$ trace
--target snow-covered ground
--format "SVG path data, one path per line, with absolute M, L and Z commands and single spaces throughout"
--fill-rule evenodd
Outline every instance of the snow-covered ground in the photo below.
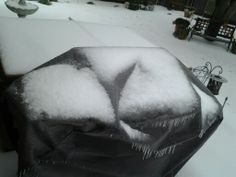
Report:
M 223 122 L 216 132 L 188 163 L 184 167 L 177 175 L 179 177 L 223 177 L 235 177 L 236 159 L 236 143 L 234 133 L 236 133 L 236 111 L 234 110 L 236 107 L 236 94 L 234 94 L 236 83 L 236 56 L 226 51 L 226 45 L 221 43 L 211 43 L 199 38 L 195 37 L 189 42 L 179 40 L 173 37 L 174 27 L 172 23 L 177 17 L 183 17 L 183 12 L 175 11 L 169 11 L 165 8 L 157 5 L 154 12 L 140 11 L 131 11 L 124 8 L 122 4 L 118 4 L 120 7 L 114 7 L 117 3 L 94 1 L 96 5 L 88 5 L 86 0 L 63 0 L 64 2 L 53 3 L 53 6 L 47 6 L 36 3 L 39 7 L 39 10 L 34 14 L 26 18 L 68 19 L 69 16 L 78 21 L 91 22 L 105 24 L 110 24 L 124 26 L 133 30 L 146 39 L 158 46 L 161 46 L 167 49 L 176 56 L 184 63 L 188 66 L 195 66 L 202 65 L 207 61 L 211 61 L 215 65 L 221 65 L 224 70 L 223 76 L 228 79 L 229 82 L 223 85 L 220 95 L 217 97 L 221 103 L 223 102 L 225 97 L 228 96 L 229 100 L 224 109 L 224 120 Z M 7 154 L 0 155 L 0 177 L 14 177 L 16 167 L 15 156 L 14 152 L 6 155 Z M 8 10 L 5 6 L 3 0 L 0 3 L 0 16 L 16 17 L 16 15 Z

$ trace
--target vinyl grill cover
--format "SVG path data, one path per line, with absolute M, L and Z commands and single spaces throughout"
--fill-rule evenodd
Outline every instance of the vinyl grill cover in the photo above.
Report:
M 31 177 L 91 177 L 163 177 L 174 176 L 194 153 L 199 149 L 219 125 L 223 118 L 221 106 L 215 98 L 192 74 L 182 63 L 164 49 L 158 48 L 74 48 L 55 58 L 23 76 L 14 82 L 7 91 L 6 98 L 11 113 L 17 129 L 17 143 L 16 147 L 19 157 L 19 165 L 18 176 Z

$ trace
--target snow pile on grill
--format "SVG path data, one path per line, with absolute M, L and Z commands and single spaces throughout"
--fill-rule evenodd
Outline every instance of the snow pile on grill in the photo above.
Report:
M 23 99 L 28 106 L 29 112 L 33 112 L 36 117 L 41 114 L 45 114 L 52 118 L 71 119 L 93 118 L 105 122 L 114 122 L 118 118 L 124 120 L 119 122 L 121 128 L 128 134 L 131 139 L 143 139 L 149 136 L 130 127 L 125 121 L 127 119 L 134 119 L 147 112 L 154 113 L 157 118 L 161 115 L 165 117 L 167 122 L 164 121 L 163 127 L 167 123 L 173 124 L 174 121 L 178 126 L 182 122 L 183 125 L 186 119 L 195 118 L 194 110 L 201 105 L 202 109 L 202 113 L 203 133 L 215 120 L 216 114 L 219 108 L 217 102 L 210 96 L 203 92 L 188 79 L 183 70 L 178 60 L 166 51 L 159 48 L 79 48 L 78 51 L 91 64 L 91 68 L 86 67 L 81 69 L 78 69 L 72 65 L 62 64 L 53 65 L 36 70 L 26 75 L 23 80 L 24 86 Z M 115 82 L 119 75 L 126 73 L 127 80 L 123 79 L 121 89 L 115 89 L 117 82 Z M 177 116 L 170 120 L 170 116 Z M 115 94 L 114 98 L 109 94 Z M 128 70 L 132 71 L 129 73 L 125 72 Z M 112 92 L 107 91 L 111 88 Z
M 24 91 L 23 95 L 25 103 L 29 105 L 30 110 L 37 114 L 46 113 L 49 117 L 66 118 L 96 118 L 104 122 L 114 122 L 114 115 L 112 107 L 109 98 L 104 89 L 99 83 L 94 73 L 90 69 L 86 68 L 79 70 L 70 65 L 53 65 L 32 72 L 26 75 L 23 81 L 24 83 Z
M 135 66 L 134 70 L 130 76 L 121 94 L 121 97 L 119 105 L 119 111 L 120 115 L 144 111 L 170 109 L 177 113 L 184 113 L 192 110 L 197 103 L 196 96 L 193 89 L 179 64 L 177 60 L 165 50 L 158 48 L 119 48 L 121 49 L 111 48 L 108 50 L 105 48 L 86 48 L 82 50 L 91 63 L 94 70 L 102 81 L 113 82 L 117 76 L 129 68 Z

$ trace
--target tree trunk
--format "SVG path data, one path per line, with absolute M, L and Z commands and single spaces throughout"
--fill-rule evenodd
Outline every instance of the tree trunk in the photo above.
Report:
M 210 23 L 206 31 L 206 34 L 213 37 L 216 37 L 221 26 L 222 25 L 225 23 L 227 23 L 234 14 L 236 10 L 236 0 L 216 0 L 216 6 L 211 19 L 210 22 Z

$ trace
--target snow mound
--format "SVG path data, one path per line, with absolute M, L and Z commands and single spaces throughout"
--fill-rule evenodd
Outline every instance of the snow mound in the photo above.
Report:
M 40 114 L 45 113 L 51 118 L 55 117 L 60 118 L 60 117 L 67 118 L 91 118 L 98 119 L 104 122 L 112 122 L 115 120 L 113 110 L 109 97 L 103 87 L 99 83 L 95 75 L 90 69 L 86 68 L 79 70 L 70 65 L 62 64 L 60 65 L 55 65 L 43 68 L 32 72 L 28 74 L 23 78 L 24 88 L 23 97 L 29 108 L 31 112 L 32 110 L 37 116 Z
M 125 48 L 116 48 L 110 47 L 108 48 L 85 48 L 81 50 L 88 59 L 92 65 L 93 69 L 98 75 L 102 80 L 110 82 L 114 81 L 117 75 L 121 73 L 132 65 L 137 61 L 139 56 L 140 50 L 143 50 L 143 52 L 151 50 L 152 49 L 147 48 L 146 50 L 141 48 L 130 48 L 129 47 Z
M 160 48 L 119 48 L 104 47 L 100 48 L 78 48 L 78 52 L 84 56 L 91 65 L 91 68 L 83 68 L 79 70 L 71 65 L 59 64 L 36 70 L 28 74 L 23 78 L 24 86 L 23 98 L 33 112 L 38 114 L 45 113 L 50 117 L 83 118 L 96 118 L 106 122 L 114 121 L 118 116 L 120 120 L 127 119 L 138 119 L 148 112 L 149 114 L 161 118 L 165 116 L 167 120 L 172 116 L 182 116 L 183 120 L 178 120 L 183 123 L 185 119 L 184 115 L 188 115 L 188 118 L 194 118 L 193 113 L 200 104 L 198 94 L 201 98 L 202 116 L 203 132 L 209 127 L 216 118 L 216 114 L 219 107 L 215 100 L 203 92 L 188 79 L 183 70 L 178 60 L 166 51 Z M 121 122 L 121 126 L 128 132 L 136 132 L 129 128 Z M 133 134 L 130 137 L 139 137 Z M 114 89 L 117 87 L 122 87 L 119 89 Z
M 130 67 L 135 66 L 135 68 L 128 80 L 121 94 L 119 106 L 119 113 L 123 115 L 145 111 L 158 110 L 162 110 L 165 108 L 170 109 L 177 113 L 183 113 L 188 112 L 194 109 L 193 107 L 197 104 L 197 100 L 196 95 L 192 87 L 179 64 L 178 60 L 162 48 L 108 48 L 84 48 L 82 51 L 92 65 L 93 70 L 95 71 L 100 79 L 107 82 L 113 82 L 119 74 L 123 72 Z
M 164 50 L 157 49 L 159 50 L 151 50 L 145 53 L 140 52 L 136 57 L 135 55 L 136 61 L 135 67 L 133 72 L 129 78 L 121 94 L 121 97 L 119 105 L 119 111 L 122 115 L 134 113 L 137 113 L 141 111 L 162 110 L 166 110 L 170 109 L 176 113 L 180 113 L 181 114 L 187 112 L 192 111 L 197 103 L 197 100 L 193 90 L 188 80 L 178 62 L 175 58 Z

